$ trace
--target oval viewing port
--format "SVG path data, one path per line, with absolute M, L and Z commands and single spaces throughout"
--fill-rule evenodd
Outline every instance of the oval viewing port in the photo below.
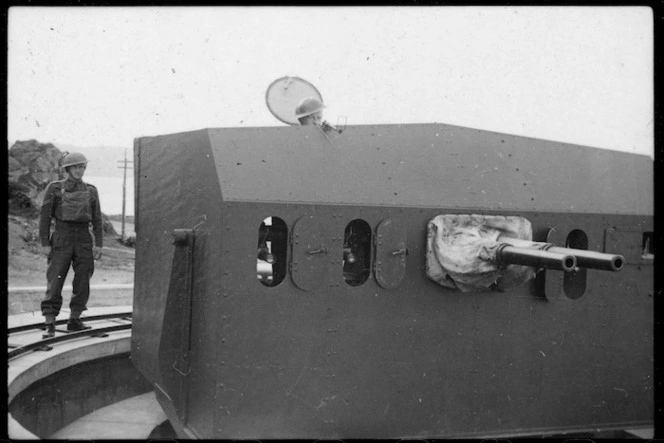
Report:
M 359 219 L 354 219 L 346 226 L 344 234 L 343 257 L 343 276 L 346 283 L 351 286 L 359 286 L 366 282 L 370 275 L 371 263 L 371 227 L 366 221 Z
M 563 284 L 565 295 L 571 299 L 577 299 L 583 296 L 586 290 L 587 268 L 580 267 L 575 270 L 564 273 Z M 578 229 L 574 229 L 568 235 L 566 241 L 566 247 L 574 249 L 584 250 L 588 250 L 588 238 L 584 231 Z
M 281 219 L 277 217 L 267 217 L 260 225 L 258 232 L 257 265 L 257 277 L 262 284 L 269 287 L 278 286 L 286 276 L 287 262 L 288 230 L 286 223 Z

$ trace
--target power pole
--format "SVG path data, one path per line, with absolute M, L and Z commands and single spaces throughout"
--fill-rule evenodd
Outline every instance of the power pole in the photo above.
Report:
M 122 214 L 121 237 L 124 241 L 125 235 L 125 219 L 126 197 L 126 189 L 127 169 L 133 169 L 127 165 L 132 162 L 127 160 L 127 149 L 125 149 L 124 157 L 124 161 L 117 161 L 124 165 L 118 167 L 124 169 L 123 189 Z

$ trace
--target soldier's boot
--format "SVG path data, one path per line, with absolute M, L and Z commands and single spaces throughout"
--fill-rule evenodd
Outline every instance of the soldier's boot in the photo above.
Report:
M 55 334 L 55 324 L 53 323 L 50 323 L 46 324 L 46 332 L 43 334 L 42 338 L 45 339 L 53 337 Z
M 78 319 L 70 319 L 67 324 L 67 331 L 71 332 L 84 330 L 91 329 L 91 327 L 84 324 L 81 320 L 77 318 Z

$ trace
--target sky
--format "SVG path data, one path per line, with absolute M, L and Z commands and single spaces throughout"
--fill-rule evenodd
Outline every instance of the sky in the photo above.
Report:
M 335 125 L 340 117 L 350 125 L 434 122 L 654 156 L 653 13 L 648 7 L 405 7 L 10 7 L 8 15 L 8 141 L 27 140 L 85 146 L 133 146 L 133 138 L 208 128 L 272 126 L 285 125 L 271 114 L 265 102 L 266 89 L 273 80 L 285 76 L 298 76 L 314 84 L 327 106 L 324 119 Z

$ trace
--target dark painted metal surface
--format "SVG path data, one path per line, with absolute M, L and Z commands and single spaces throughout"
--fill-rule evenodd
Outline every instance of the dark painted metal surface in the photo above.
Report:
M 327 140 L 313 128 L 214 129 L 137 140 L 137 250 L 132 353 L 139 369 L 154 383 L 163 388 L 169 342 L 160 337 L 162 329 L 186 327 L 186 318 L 168 302 L 174 252 L 170 234 L 174 229 L 196 229 L 191 309 L 187 415 L 181 424 L 169 389 L 157 395 L 182 435 L 224 438 L 332 438 L 485 436 L 638 426 L 652 423 L 653 265 L 641 249 L 645 233 L 653 231 L 651 161 L 638 156 L 442 125 L 386 125 L 349 128 Z M 460 293 L 427 280 L 424 272 L 426 223 L 436 215 L 463 213 L 520 215 L 533 224 L 533 239 L 565 246 L 571 232 L 584 231 L 588 250 L 624 255 L 627 263 L 620 273 L 588 269 L 570 282 L 560 270 L 541 270 L 536 280 L 506 292 Z M 280 284 L 268 287 L 257 279 L 257 248 L 261 223 L 268 217 L 280 217 L 287 226 L 291 241 L 290 272 Z M 373 273 L 361 286 L 346 285 L 343 270 L 343 242 L 346 225 L 357 218 L 366 221 L 374 234 Z M 378 245 L 379 233 L 388 232 L 387 243 Z M 551 165 L 563 158 L 566 163 L 552 172 Z M 579 177 L 584 177 L 584 192 L 578 192 Z
M 313 215 L 306 215 L 299 219 L 292 228 L 292 248 L 291 271 L 293 282 L 301 289 L 310 291 L 316 289 L 324 280 L 329 268 L 328 263 L 332 258 L 340 255 L 337 250 L 333 248 L 326 227 L 326 223 Z
M 230 270 L 221 268 L 220 259 L 222 254 L 221 223 L 222 199 L 214 167 L 206 131 L 198 131 L 191 133 L 141 139 L 135 142 L 136 174 L 136 230 L 137 234 L 132 339 L 132 360 L 140 371 L 153 383 L 163 386 L 165 379 L 180 377 L 173 365 L 160 364 L 159 352 L 162 330 L 173 329 L 180 332 L 185 326 L 185 319 L 179 312 L 165 313 L 170 284 L 175 248 L 172 234 L 175 229 L 196 229 L 196 245 L 192 262 L 203 264 L 193 275 L 196 296 L 191 300 L 191 331 L 191 341 L 188 357 L 191 370 L 187 376 L 187 395 L 197 401 L 190 403 L 187 411 L 188 423 L 204 435 L 212 433 L 214 410 L 214 382 L 217 362 L 213 354 L 217 346 L 216 331 L 217 323 L 224 314 L 217 312 L 222 274 Z M 255 243 L 251 253 L 256 254 Z
M 618 274 L 588 269 L 588 290 L 576 301 L 562 293 L 548 299 L 540 288 L 541 278 L 562 278 L 563 271 L 541 271 L 538 281 L 504 293 L 464 294 L 441 288 L 425 279 L 422 259 L 426 222 L 441 211 L 434 209 L 410 209 L 394 215 L 391 208 L 315 207 L 317 216 L 328 216 L 330 236 L 341 233 L 346 223 L 360 215 L 374 228 L 387 217 L 409 220 L 405 278 L 396 290 L 383 289 L 374 277 L 358 288 L 342 284 L 337 265 L 330 265 L 329 275 L 316 292 L 302 292 L 288 280 L 273 288 L 247 284 L 253 279 L 254 263 L 233 261 L 235 271 L 225 279 L 223 308 L 227 324 L 221 327 L 219 359 L 226 362 L 216 377 L 225 384 L 218 392 L 217 403 L 229 412 L 218 415 L 217 435 L 248 438 L 262 436 L 373 437 L 506 435 L 511 431 L 542 433 L 558 430 L 646 424 L 652 417 L 652 287 L 653 267 L 627 267 Z M 305 205 L 271 205 L 239 204 L 228 209 L 233 218 L 242 217 L 242 223 L 230 229 L 238 249 L 244 248 L 242 239 L 251 233 L 251 219 L 257 224 L 267 209 L 290 223 L 299 215 L 312 210 Z M 547 226 L 559 226 L 570 220 L 567 215 L 520 213 L 534 223 L 538 242 Z M 580 217 L 575 227 L 589 230 L 602 223 L 602 215 Z
M 191 311 L 193 296 L 193 272 L 194 266 L 193 259 L 195 239 L 194 231 L 190 229 L 175 229 L 173 233 L 174 252 L 164 318 L 164 327 L 160 330 L 159 349 L 159 371 L 161 378 L 159 385 L 162 390 L 168 393 L 180 419 L 186 422 L 187 412 L 188 385 L 191 368 L 189 356 L 191 348 L 191 330 L 192 326 Z
M 375 239 L 375 274 L 377 283 L 382 287 L 386 289 L 396 289 L 401 283 L 405 275 L 406 261 L 406 256 L 408 252 L 407 232 L 406 234 L 405 220 L 397 218 L 388 218 L 381 221 L 375 229 L 376 234 Z
M 350 126 L 341 134 L 330 132 L 324 134 L 315 127 L 285 128 L 250 128 L 208 129 L 209 142 L 213 147 L 213 159 L 225 201 L 266 201 L 380 205 L 399 207 L 435 207 L 580 213 L 653 214 L 652 158 L 645 156 L 441 124 L 385 125 Z

